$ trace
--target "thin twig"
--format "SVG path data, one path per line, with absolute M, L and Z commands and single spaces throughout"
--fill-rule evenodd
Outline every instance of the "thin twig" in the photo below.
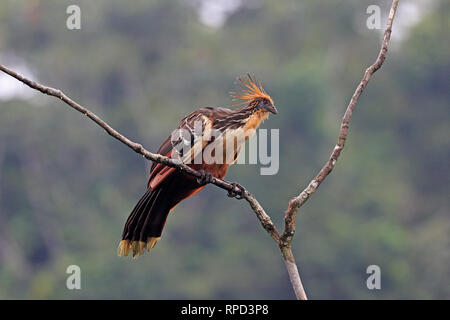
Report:
M 398 5 L 399 0 L 393 0 L 388 19 L 387 24 L 379 54 L 375 62 L 368 68 L 367 68 L 363 77 L 356 89 L 349 103 L 342 120 L 340 131 L 337 143 L 332 152 L 328 160 L 316 176 L 300 194 L 290 200 L 288 207 L 285 213 L 285 226 L 284 231 L 281 237 L 281 241 L 286 244 L 290 244 L 295 231 L 295 223 L 298 210 L 310 197 L 317 190 L 320 185 L 331 172 L 334 168 L 337 161 L 344 147 L 347 137 L 350 120 L 353 112 L 362 93 L 372 76 L 382 65 L 385 59 L 392 30 L 392 26 L 394 18 Z

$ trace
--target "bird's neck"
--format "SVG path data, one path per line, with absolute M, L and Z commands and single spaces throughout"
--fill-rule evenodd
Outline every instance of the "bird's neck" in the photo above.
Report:
M 245 133 L 249 130 L 256 130 L 263 121 L 268 118 L 269 114 L 266 110 L 258 110 L 250 106 L 245 107 L 239 108 L 232 110 L 232 112 L 224 116 L 223 118 L 217 119 L 214 125 L 216 129 L 223 130 L 243 130 Z
M 265 111 L 255 111 L 247 120 L 245 124 L 244 129 L 245 131 L 250 130 L 256 130 L 260 125 L 263 122 L 269 117 L 269 112 Z

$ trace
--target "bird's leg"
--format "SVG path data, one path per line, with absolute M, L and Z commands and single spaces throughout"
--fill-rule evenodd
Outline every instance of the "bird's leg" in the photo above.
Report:
M 228 197 L 234 197 L 239 200 L 242 199 L 243 199 L 245 190 L 245 188 L 239 184 L 234 182 L 230 184 L 234 187 L 232 189 L 228 191 Z
M 203 185 L 207 184 L 212 183 L 214 178 L 212 174 L 202 169 L 198 170 L 198 171 L 201 175 L 201 177 L 197 178 L 197 182 L 202 185 Z

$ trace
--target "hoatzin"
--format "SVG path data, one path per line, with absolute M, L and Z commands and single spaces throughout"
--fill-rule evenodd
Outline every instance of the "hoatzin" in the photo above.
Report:
M 236 162 L 243 144 L 255 131 L 264 120 L 268 118 L 269 113 L 277 114 L 272 98 L 265 92 L 260 83 L 258 83 L 248 73 L 246 77 L 238 79 L 243 87 L 241 91 L 232 93 L 234 100 L 240 100 L 234 106 L 241 106 L 233 109 L 206 107 L 194 111 L 181 119 L 178 126 L 159 148 L 158 153 L 171 158 L 177 157 L 193 169 L 201 173 L 201 178 L 196 178 L 171 167 L 158 163 L 152 163 L 146 191 L 127 219 L 118 249 L 119 256 L 127 256 L 131 250 L 133 258 L 143 254 L 144 249 L 151 250 L 160 238 L 169 212 L 181 201 L 199 192 L 206 184 L 211 182 L 213 177 L 223 179 L 230 165 Z M 204 154 L 207 149 L 213 150 L 209 152 L 210 159 L 206 159 Z M 238 194 L 229 193 L 229 196 L 243 196 Z M 184 150 L 179 150 L 180 144 Z

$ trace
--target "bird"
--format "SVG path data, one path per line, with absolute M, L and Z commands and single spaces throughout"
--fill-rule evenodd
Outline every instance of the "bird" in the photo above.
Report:
M 238 92 L 230 92 L 234 101 L 239 101 L 228 108 L 220 107 L 203 107 L 192 112 L 181 119 L 177 127 L 158 149 L 158 153 L 173 159 L 178 159 L 200 173 L 200 179 L 172 167 L 159 163 L 154 162 L 151 167 L 146 191 L 137 203 L 126 221 L 118 249 L 118 256 L 127 256 L 131 252 L 133 259 L 141 255 L 146 251 L 152 250 L 161 237 L 169 212 L 175 208 L 181 201 L 196 194 L 215 178 L 224 179 L 229 167 L 236 162 L 243 145 L 255 132 L 262 122 L 268 118 L 270 113 L 277 114 L 278 112 L 271 97 L 263 88 L 260 82 L 248 73 L 244 76 L 237 79 L 241 88 Z M 238 194 L 234 191 L 228 192 L 230 197 L 242 198 L 243 187 L 236 183 L 232 184 L 242 191 Z

